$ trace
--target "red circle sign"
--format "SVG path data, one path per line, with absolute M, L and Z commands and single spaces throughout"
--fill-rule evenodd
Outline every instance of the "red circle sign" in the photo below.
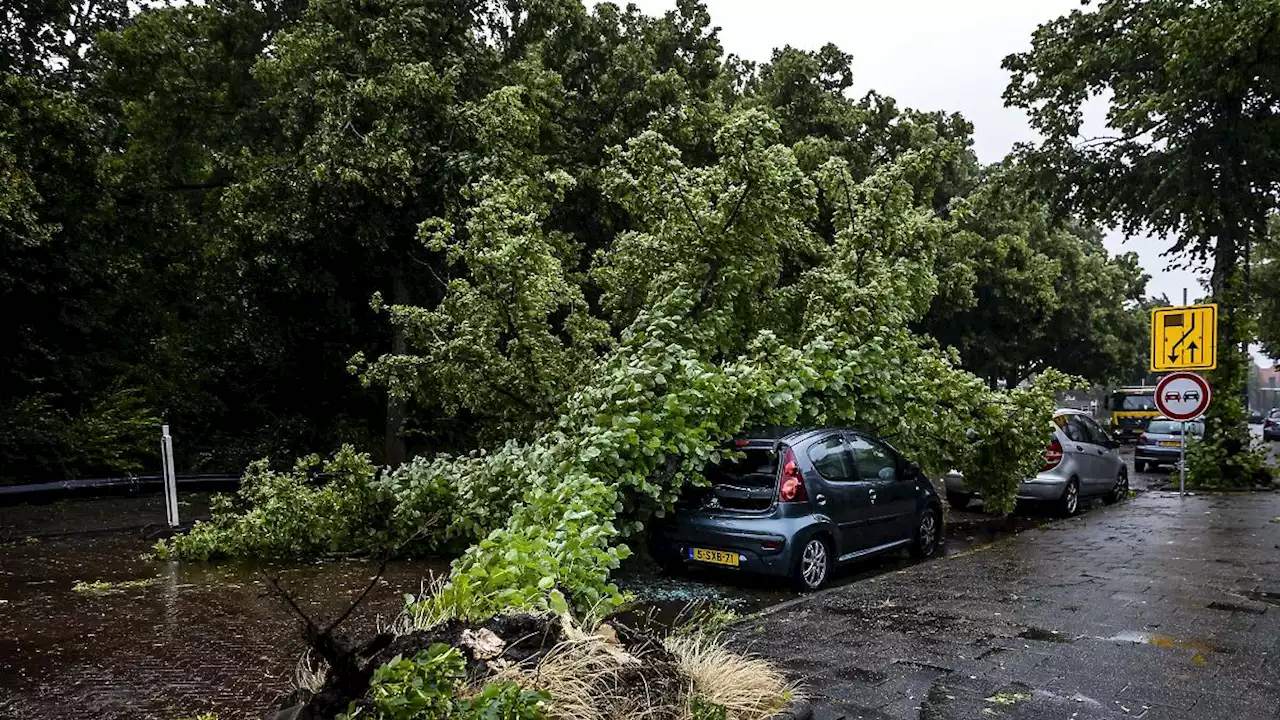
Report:
M 1200 375 L 1190 372 L 1174 372 L 1160 380 L 1156 387 L 1155 402 L 1160 412 L 1170 419 L 1178 421 L 1192 420 L 1204 414 L 1211 401 L 1211 391 L 1209 383 Z

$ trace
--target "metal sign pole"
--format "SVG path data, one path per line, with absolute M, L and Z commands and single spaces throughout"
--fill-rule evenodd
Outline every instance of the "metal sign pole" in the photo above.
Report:
M 1180 461 L 1179 465 L 1180 485 L 1180 496 L 1185 498 L 1186 494 L 1185 485 L 1186 469 L 1185 465 L 1186 461 L 1186 444 L 1187 424 L 1184 420 L 1181 424 L 1180 449 Z
M 164 489 L 167 520 L 170 527 L 177 527 L 179 523 L 176 484 L 176 477 L 174 467 L 172 438 L 170 434 L 168 425 L 162 425 L 162 441 L 161 439 L 164 482 Z

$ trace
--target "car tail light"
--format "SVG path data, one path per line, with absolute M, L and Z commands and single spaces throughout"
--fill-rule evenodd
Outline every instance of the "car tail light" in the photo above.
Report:
M 1063 457 L 1063 447 L 1055 436 L 1051 441 L 1043 453 L 1044 463 L 1040 471 L 1046 471 L 1054 468 L 1060 463 Z
M 807 500 L 807 493 L 802 476 L 797 464 L 794 452 L 791 448 L 787 448 L 784 457 L 782 475 L 779 492 L 779 496 L 782 502 L 799 502 Z
M 1149 443 L 1149 439 L 1145 432 L 1139 436 L 1138 440 L 1138 444 L 1145 445 Z

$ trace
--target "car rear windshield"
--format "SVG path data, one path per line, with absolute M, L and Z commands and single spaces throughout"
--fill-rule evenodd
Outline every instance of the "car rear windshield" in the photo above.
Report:
M 778 456 L 767 448 L 747 448 L 744 458 L 727 459 L 714 466 L 708 467 L 705 474 L 712 485 L 731 485 L 741 487 L 750 487 L 773 488 L 776 480 Z
M 1151 434 L 1162 434 L 1177 435 L 1181 433 L 1181 423 L 1169 420 L 1152 420 L 1147 427 L 1147 432 Z M 1199 435 L 1203 434 L 1203 425 L 1198 422 L 1189 422 L 1187 425 L 1189 433 L 1193 435 Z
M 719 510 L 751 512 L 765 512 L 773 506 L 776 493 L 778 455 L 767 448 L 747 448 L 742 450 L 744 457 L 724 460 L 716 465 L 707 467 L 704 473 L 712 487 L 708 489 L 704 488 L 694 507 L 713 507 Z

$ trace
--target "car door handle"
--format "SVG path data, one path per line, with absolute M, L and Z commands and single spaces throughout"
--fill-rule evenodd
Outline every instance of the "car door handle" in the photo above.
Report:
M 826 499 L 825 495 L 821 494 L 817 494 L 815 497 L 815 501 L 816 501 L 818 505 L 822 506 L 826 504 Z
M 1083 446 L 1079 445 L 1076 446 L 1077 451 L 1079 451 L 1083 452 L 1084 449 Z

